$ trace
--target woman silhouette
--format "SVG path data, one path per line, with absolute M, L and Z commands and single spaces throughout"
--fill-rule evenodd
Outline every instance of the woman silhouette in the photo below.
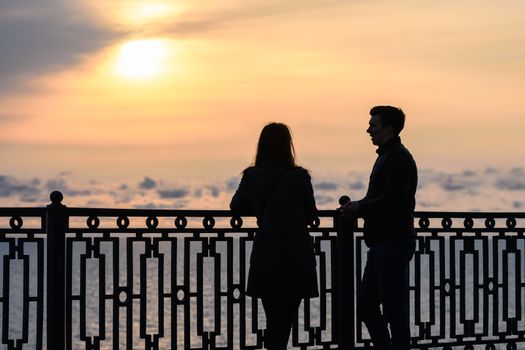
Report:
M 292 325 L 297 315 L 298 308 L 302 299 L 318 296 L 316 269 L 316 263 L 312 244 L 307 227 L 318 216 L 310 177 L 307 170 L 295 164 L 294 149 L 289 128 L 283 123 L 270 123 L 263 128 L 259 140 L 254 165 L 245 169 L 239 186 L 231 201 L 230 207 L 233 212 L 239 215 L 255 215 L 258 220 L 259 229 L 255 237 L 251 255 L 247 289 L 246 294 L 254 297 L 261 298 L 266 316 L 266 326 L 265 345 L 268 350 L 279 350 L 286 349 Z

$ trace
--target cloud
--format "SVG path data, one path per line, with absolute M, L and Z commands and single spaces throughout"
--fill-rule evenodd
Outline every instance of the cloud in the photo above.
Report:
M 34 197 L 21 197 L 20 200 L 23 203 L 38 203 L 38 200 Z
M 182 189 L 164 190 L 159 190 L 158 193 L 161 199 L 162 198 L 182 198 L 188 195 L 190 190 L 181 188 Z
M 34 180 L 30 180 L 29 182 L 25 183 L 13 177 L 0 175 L 0 197 L 8 197 L 16 195 L 23 198 L 30 198 L 40 194 L 40 190 Z
M 174 22 L 167 21 L 163 24 L 156 23 L 154 27 L 148 28 L 146 25 L 139 30 L 143 34 L 173 33 L 179 36 L 188 36 L 225 29 L 226 28 L 239 27 L 247 22 L 251 24 L 262 21 L 283 21 L 283 17 L 305 13 L 314 13 L 318 15 L 319 10 L 324 10 L 332 8 L 336 6 L 340 7 L 352 5 L 340 0 L 318 0 L 305 2 L 304 0 L 276 0 L 262 1 L 257 0 L 253 1 L 238 2 L 235 6 L 224 7 L 216 6 L 210 10 L 209 6 L 202 8 L 195 7 L 194 11 L 185 15 L 183 19 L 179 18 Z
M 207 188 L 212 196 L 214 197 L 218 197 L 220 194 L 220 189 L 216 186 L 207 186 Z
M 193 35 L 233 26 L 237 23 L 257 20 L 278 18 L 284 15 L 316 10 L 333 4 L 341 5 L 340 0 L 318 0 L 306 3 L 298 0 L 251 1 L 227 8 L 220 5 L 213 8 L 195 6 L 196 10 L 185 15 L 184 19 L 177 18 L 175 22 L 145 24 L 137 28 L 127 28 L 105 25 L 81 2 L 62 0 L 0 0 L 1 7 L 0 18 L 0 75 L 2 79 L 0 94 L 11 92 L 21 89 L 30 89 L 35 77 L 70 68 L 96 52 L 117 40 L 131 35 L 169 35 L 174 33 L 180 36 Z
M 442 190 L 448 192 L 463 192 L 461 191 L 472 193 L 484 184 L 484 177 L 474 170 L 463 170 L 465 171 L 451 173 L 440 171 L 433 169 L 422 169 L 418 171 L 418 191 L 429 186 L 437 186 Z
M 519 191 L 524 191 L 525 189 L 525 181 L 521 179 L 499 179 L 495 184 L 497 188 L 502 189 L 500 190 Z
M 70 68 L 120 38 L 128 36 L 134 32 L 131 28 L 125 31 L 102 23 L 81 3 L 64 0 L 0 0 L 1 11 L 0 16 L 0 75 L 2 79 L 0 94 L 20 89 L 30 89 L 35 77 Z M 277 13 L 278 6 L 255 6 L 245 5 L 212 13 L 190 15 L 193 19 L 186 21 L 177 20 L 177 22 L 167 24 L 165 28 L 155 22 L 156 32 L 175 32 L 179 34 L 192 34 L 230 25 L 236 20 L 248 20 L 255 17 L 262 17 Z M 0 123 L 12 120 L 12 116 L 0 117 Z M 139 28 L 135 33 L 145 32 L 144 28 Z
M 418 202 L 417 200 L 417 205 L 426 209 L 438 206 L 442 204 L 436 201 L 420 200 Z
M 157 203 L 149 202 L 148 203 L 142 204 L 137 204 L 133 205 L 134 208 L 139 209 L 173 209 L 174 207 L 174 205 L 161 204 Z
M 65 180 L 61 178 L 56 178 L 58 179 L 51 179 L 46 182 L 46 188 L 51 191 L 60 190 L 58 191 L 63 191 L 68 188 L 67 184 Z
M 365 189 L 365 184 L 361 181 L 356 181 L 348 183 L 348 188 L 352 190 L 361 190 Z
M 142 180 L 139 184 L 139 188 L 144 189 L 152 189 L 156 187 L 157 186 L 157 182 L 151 178 L 147 177 L 144 177 L 143 182 Z
M 454 178 L 454 177 L 450 175 L 447 180 L 442 183 L 441 186 L 445 191 L 458 191 L 463 190 L 467 188 L 466 184 L 462 183 L 460 179 Z
M 339 187 L 337 183 L 325 181 L 322 182 L 314 183 L 313 187 L 317 190 L 326 191 L 337 190 L 338 186 Z
M 25 1 L 1 1 L 2 13 L 0 17 L 0 42 L 2 46 L 0 53 L 0 75 L 3 81 L 0 87 L 0 93 L 23 87 L 27 88 L 34 76 L 62 70 L 77 63 L 94 52 L 107 45 L 119 35 L 116 31 L 102 27 L 94 19 L 87 16 L 88 11 L 75 7 L 74 3 L 61 0 L 27 0 Z
M 68 190 L 63 191 L 64 196 L 89 196 L 93 193 L 89 190 L 76 190 L 66 189 Z
M 487 174 L 496 174 L 498 171 L 498 169 L 493 167 L 487 167 L 486 169 L 485 167 L 484 173 Z
M 514 168 L 503 174 L 499 175 L 495 182 L 495 187 L 501 190 L 514 191 L 525 191 L 525 169 L 517 167 L 519 168 Z
M 50 191 L 61 191 L 65 197 L 85 196 L 89 196 L 93 193 L 91 190 L 76 188 L 71 188 L 67 181 L 61 177 L 56 178 L 47 180 L 45 186 L 45 190 Z M 60 172 L 58 176 L 69 176 L 72 174 L 68 172 Z M 75 186 L 76 187 L 86 186 L 80 184 Z M 37 178 L 33 181 L 39 181 Z
M 230 177 L 226 182 L 226 186 L 229 191 L 235 191 L 237 188 L 240 182 L 240 179 L 237 177 Z
M 321 195 L 317 194 L 315 196 L 317 206 L 324 206 L 330 204 L 334 204 L 330 207 L 333 208 L 339 207 L 339 204 L 336 202 L 335 201 L 333 197 L 325 195 Z
M 221 190 L 218 185 L 204 185 L 206 186 L 195 189 L 193 195 L 198 198 L 200 198 L 204 196 L 210 196 L 216 198 L 220 197 L 221 191 Z
M 226 209 L 231 198 L 232 192 L 237 186 L 238 177 L 231 177 L 220 179 L 196 180 L 179 180 L 175 183 L 165 179 L 154 180 L 147 176 L 137 185 L 136 180 L 101 181 L 81 180 L 72 175 L 49 178 L 35 178 L 25 179 L 3 174 L 0 178 L 0 190 L 1 206 L 44 206 L 49 204 L 49 194 L 52 190 L 59 189 L 64 193 L 64 204 L 70 207 L 86 207 L 200 209 Z M 425 169 L 420 172 L 420 181 L 425 184 L 416 194 L 417 210 L 444 211 L 522 211 L 525 206 L 523 199 L 523 182 L 525 171 L 521 168 L 513 169 L 496 169 L 487 173 L 484 169 L 450 172 L 433 169 Z M 338 207 L 339 190 L 346 189 L 349 185 L 349 178 L 356 181 L 350 182 L 365 186 L 364 173 L 316 176 L 313 182 L 326 189 L 318 189 L 315 193 L 318 209 L 333 209 Z M 363 190 L 354 190 L 347 194 L 356 199 L 362 198 Z M 145 184 L 155 190 L 146 190 L 139 184 Z

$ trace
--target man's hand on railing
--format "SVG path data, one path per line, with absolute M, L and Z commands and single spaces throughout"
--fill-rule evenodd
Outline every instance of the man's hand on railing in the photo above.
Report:
M 337 209 L 343 217 L 347 218 L 356 217 L 358 213 L 359 207 L 359 202 L 352 202 L 350 197 L 345 195 L 345 196 L 340 197 L 339 202 L 341 206 Z

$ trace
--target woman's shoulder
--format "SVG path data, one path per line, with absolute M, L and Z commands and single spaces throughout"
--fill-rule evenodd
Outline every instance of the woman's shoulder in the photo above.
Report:
M 309 171 L 301 166 L 295 166 L 287 168 L 286 167 L 268 166 L 248 166 L 243 172 L 243 176 L 253 176 L 259 174 L 263 175 L 276 174 L 282 174 L 286 176 L 295 177 L 305 177 L 310 179 Z
M 308 175 L 309 177 L 309 170 L 301 166 L 296 166 L 292 168 L 292 171 L 296 172 L 296 173 L 304 175 Z
M 309 180 L 311 179 L 310 175 L 308 170 L 300 166 L 295 166 L 288 171 L 289 176 L 296 178 L 303 178 Z

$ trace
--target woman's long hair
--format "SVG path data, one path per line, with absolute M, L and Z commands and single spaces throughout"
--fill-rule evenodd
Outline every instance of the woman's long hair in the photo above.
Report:
M 266 125 L 261 132 L 258 143 L 254 166 L 266 165 L 285 166 L 296 166 L 295 159 L 295 153 L 290 130 L 286 124 L 273 122 Z

